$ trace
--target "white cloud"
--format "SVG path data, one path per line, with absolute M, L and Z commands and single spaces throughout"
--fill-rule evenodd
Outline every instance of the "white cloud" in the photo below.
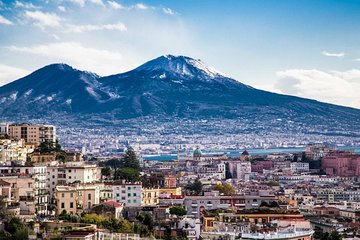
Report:
M 61 17 L 54 13 L 48 13 L 40 11 L 25 11 L 25 17 L 28 19 L 33 21 L 35 26 L 37 26 L 43 29 L 46 27 L 56 27 L 60 26 L 60 22 L 62 21 Z
M 146 5 L 142 3 L 139 3 L 134 6 L 136 9 L 144 10 L 148 9 L 148 5 L 147 7 Z
M 341 58 L 345 56 L 345 53 L 343 52 L 339 52 L 337 53 L 333 52 L 333 53 L 326 51 L 322 51 L 322 55 L 330 57 L 334 57 Z
M 66 8 L 63 6 L 58 6 L 58 9 L 62 12 L 66 12 Z
M 0 24 L 7 25 L 13 25 L 13 22 L 4 17 L 0 15 Z
M 69 24 L 67 25 L 67 29 L 63 32 L 72 33 L 79 33 L 92 31 L 105 30 L 128 31 L 125 25 L 123 23 L 119 22 L 120 23 L 113 24 L 95 25 L 90 25 L 92 24 L 86 25 L 77 25 Z
M 2 86 L 14 80 L 16 80 L 20 78 L 25 76 L 25 75 L 29 74 L 29 71 L 19 68 L 6 65 L 0 64 L 0 73 L 1 71 L 0 78 L 0 86 Z
M 126 66 L 127 62 L 123 61 L 123 56 L 118 52 L 114 51 L 102 50 L 94 48 L 84 46 L 80 43 L 74 42 L 61 42 L 59 43 L 52 43 L 28 47 L 8 46 L 7 49 L 14 52 L 32 54 L 45 57 L 47 62 L 64 62 L 69 64 L 77 68 L 93 71 L 99 74 L 104 75 L 117 73 L 121 71 L 124 66 Z
M 67 0 L 70 2 L 74 4 L 76 4 L 82 7 L 84 7 L 87 2 L 102 6 L 106 6 L 105 5 L 102 0 Z
M 341 72 L 337 71 L 326 72 L 314 69 L 310 70 L 300 69 L 290 69 L 288 70 L 277 72 L 279 79 L 273 87 L 280 92 L 286 94 L 294 95 L 306 98 L 316 99 L 317 100 L 330 103 L 360 108 L 360 95 L 358 94 L 360 91 L 360 70 L 356 69 Z
M 114 9 L 126 9 L 124 6 L 119 3 L 115 1 L 109 1 L 107 2 L 110 7 Z
M 170 15 L 174 15 L 175 14 L 173 10 L 169 8 L 162 8 L 163 12 Z
M 69 0 L 69 2 L 79 5 L 82 7 L 85 5 L 85 0 Z
M 94 4 L 101 5 L 101 6 L 105 6 L 105 5 L 102 0 L 87 0 L 90 2 Z
M 34 9 L 41 8 L 39 7 L 34 5 L 30 2 L 31 3 L 25 2 L 16 1 L 15 3 L 15 7 L 18 8 Z

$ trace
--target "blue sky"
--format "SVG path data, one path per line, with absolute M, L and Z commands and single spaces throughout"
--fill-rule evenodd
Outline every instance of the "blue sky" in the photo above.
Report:
M 67 63 L 77 68 L 94 72 L 100 75 L 108 75 L 127 71 L 153 58 L 166 54 L 185 55 L 200 59 L 224 73 L 242 82 L 262 89 L 309 98 L 332 103 L 360 108 L 360 19 L 360 1 L 282 0 L 188 0 L 138 1 L 106 0 L 73 0 L 11 1 L 1 0 L 0 5 L 0 85 L 16 79 L 34 70 L 50 63 L 61 62 Z

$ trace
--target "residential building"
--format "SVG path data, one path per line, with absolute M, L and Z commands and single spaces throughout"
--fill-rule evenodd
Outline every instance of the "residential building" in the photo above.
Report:
M 156 206 L 159 202 L 160 189 L 158 188 L 142 188 L 142 206 Z
M 26 146 L 25 141 L 22 139 L 17 140 L 11 139 L 0 139 L 0 164 L 5 165 L 11 165 L 12 161 L 16 162 L 19 164 L 23 164 L 26 162 L 28 153 L 32 152 L 32 149 L 29 150 Z
M 309 172 L 309 163 L 303 162 L 291 162 L 290 165 L 291 172 L 296 173 Z
M 0 135 L 8 135 L 9 133 L 9 124 L 7 123 L 0 123 Z
M 27 142 L 30 143 L 34 143 L 38 145 L 43 142 L 49 141 L 51 142 L 55 142 L 56 140 L 56 130 L 55 126 L 51 125 L 33 125 L 25 123 L 21 123 L 23 124 L 13 124 L 9 125 L 9 136 L 19 140 L 19 139 L 23 139 Z
M 251 162 L 244 159 L 247 159 L 245 158 L 243 159 L 229 159 L 226 163 L 228 167 L 228 169 L 227 169 L 230 174 L 230 177 L 234 179 L 248 180 L 248 177 L 251 172 Z M 248 155 L 243 155 L 246 156 Z
M 74 214 L 90 208 L 95 205 L 100 203 L 100 191 L 104 184 L 74 184 L 76 185 L 64 186 L 56 186 L 54 195 L 56 202 L 56 214 L 58 215 L 65 211 L 68 213 Z
M 331 151 L 327 156 L 322 159 L 322 168 L 326 173 L 327 175 L 334 176 L 348 177 L 355 176 L 360 176 L 360 157 L 359 155 L 355 155 L 354 151 Z
M 142 186 L 140 182 L 135 183 L 131 183 L 123 181 L 117 181 L 119 182 L 115 182 L 112 184 L 113 196 L 113 201 L 120 203 L 123 203 L 125 207 L 136 207 L 141 206 L 142 200 Z

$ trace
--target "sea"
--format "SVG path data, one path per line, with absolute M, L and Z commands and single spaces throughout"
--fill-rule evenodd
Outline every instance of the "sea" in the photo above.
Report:
M 291 147 L 287 148 L 264 148 L 246 149 L 252 157 L 253 156 L 262 156 L 277 153 L 300 153 L 304 151 L 306 147 Z M 177 154 L 165 154 L 163 155 L 144 155 L 142 156 L 144 160 L 163 161 L 169 161 L 176 160 L 177 158 Z M 225 154 L 230 157 L 237 157 L 241 155 L 241 154 L 245 149 L 243 150 L 210 150 L 212 151 L 206 150 L 202 150 L 202 153 L 206 155 L 207 154 Z M 335 149 L 342 150 L 355 150 L 355 154 L 360 154 L 360 146 L 355 146 L 357 147 L 338 147 Z M 182 152 L 181 155 L 187 155 L 191 154 L 191 150 L 187 152 Z

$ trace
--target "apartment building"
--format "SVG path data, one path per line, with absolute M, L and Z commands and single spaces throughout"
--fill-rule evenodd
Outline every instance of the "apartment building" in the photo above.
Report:
M 237 179 L 246 180 L 247 176 L 251 173 L 251 163 L 252 162 L 239 159 L 230 159 L 227 163 L 228 167 L 228 171 L 233 179 Z
M 58 185 L 63 185 L 76 182 L 81 183 L 92 183 L 100 181 L 101 177 L 101 168 L 94 164 L 87 164 L 84 162 L 69 162 L 65 164 L 60 164 L 57 162 L 53 162 L 48 165 L 47 179 L 48 187 L 51 195 L 55 192 L 55 187 Z
M 9 124 L 7 123 L 0 123 L 0 135 L 8 135 L 9 131 Z
M 10 184 L 11 189 L 8 201 L 15 202 L 20 202 L 20 215 L 34 215 L 36 211 L 35 207 L 35 203 L 34 180 L 30 175 L 20 174 L 21 175 L 15 174 L 9 174 L 11 175 L 1 176 L 0 179 L 2 181 L 4 181 Z
M 26 142 L 22 139 L 17 140 L 5 139 L 0 139 L 0 163 L 3 164 L 7 164 L 12 161 L 16 161 L 22 164 L 25 163 L 25 162 L 27 158 L 27 154 L 31 152 L 26 146 L 25 143 Z
M 292 173 L 296 173 L 309 172 L 309 163 L 303 162 L 294 162 L 290 163 L 290 168 Z
M 24 177 L 29 177 L 33 179 L 33 182 L 25 181 L 24 185 L 19 185 L 19 180 L 11 183 L 16 184 L 16 188 L 20 192 L 24 190 L 26 186 L 30 190 L 23 194 L 18 196 L 34 197 L 33 201 L 35 205 L 35 211 L 37 215 L 48 214 L 49 192 L 46 179 L 47 173 L 47 167 L 42 165 L 36 165 L 34 166 L 19 166 L 15 167 L 9 166 L 0 166 L 0 172 L 3 176 L 1 177 L 6 181 L 10 181 L 9 179 L 5 179 L 4 177 L 11 176 L 15 176 L 20 179 Z M 26 184 L 32 184 L 30 186 Z
M 122 203 L 127 207 L 137 207 L 141 206 L 142 200 L 142 186 L 140 182 L 134 183 L 129 183 L 121 181 L 119 182 L 115 182 L 112 184 L 113 196 L 113 201 L 120 203 Z
M 90 208 L 95 205 L 100 203 L 100 192 L 103 187 L 103 184 L 77 184 L 70 186 L 56 186 L 54 195 L 56 202 L 56 214 L 59 215 L 64 211 L 71 214 L 74 214 Z
M 142 205 L 145 206 L 154 206 L 158 204 L 159 202 L 160 189 L 158 188 L 143 188 L 142 191 Z
M 13 124 L 9 125 L 8 132 L 9 132 L 9 136 L 12 137 L 16 139 L 23 139 L 28 143 L 34 143 L 34 144 L 38 145 L 43 142 L 50 141 L 55 142 L 56 140 L 56 130 L 55 126 L 51 125 L 32 125 L 25 123 L 21 123 L 23 124 Z

